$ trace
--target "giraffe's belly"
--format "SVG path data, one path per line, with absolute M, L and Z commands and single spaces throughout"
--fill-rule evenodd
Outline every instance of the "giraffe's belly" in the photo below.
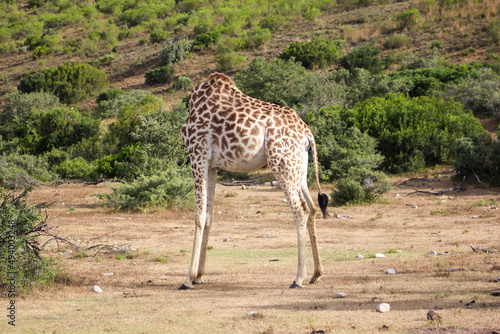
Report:
M 267 165 L 264 143 L 261 146 L 253 150 L 231 150 L 224 152 L 215 149 L 212 153 L 212 157 L 210 165 L 210 168 L 217 168 L 233 172 L 251 172 L 262 168 Z

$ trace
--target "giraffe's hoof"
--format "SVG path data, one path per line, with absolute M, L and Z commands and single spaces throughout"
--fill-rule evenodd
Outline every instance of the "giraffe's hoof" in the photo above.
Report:
M 203 284 L 205 282 L 201 279 L 195 279 L 193 282 L 194 286 L 195 285 Z
M 183 290 L 194 289 L 194 286 L 193 285 L 189 285 L 183 284 L 177 289 L 179 290 Z
M 321 282 L 320 278 L 312 278 L 310 282 L 308 283 L 312 284 L 321 283 Z
M 304 286 L 300 284 L 297 284 L 295 280 L 292 285 L 289 287 L 290 289 L 299 288 L 303 288 Z

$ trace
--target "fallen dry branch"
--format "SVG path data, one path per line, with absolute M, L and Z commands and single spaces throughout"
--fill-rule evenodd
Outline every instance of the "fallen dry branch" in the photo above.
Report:
M 500 251 L 493 249 L 486 249 L 479 247 L 481 246 L 474 247 L 471 243 L 470 246 L 474 252 L 478 252 L 491 253 L 495 253 L 499 254 L 500 252 Z
M 415 191 L 407 194 L 408 195 L 409 195 L 417 193 L 424 193 L 436 195 L 440 195 L 444 193 L 453 191 L 458 190 L 460 190 L 465 191 L 467 188 L 465 184 L 466 177 L 464 176 L 463 180 L 462 178 L 461 186 L 456 186 L 446 189 L 444 189 L 440 191 L 432 191 L 420 190 L 415 188 L 411 188 Z
M 232 180 L 231 183 L 224 182 L 220 182 L 221 185 L 228 186 L 233 186 L 250 185 L 257 185 L 260 183 L 256 180 L 247 180 L 243 181 L 237 180 Z
M 95 181 L 71 180 L 59 180 L 52 183 L 51 186 L 58 186 L 64 184 L 84 184 L 85 186 L 90 185 L 95 185 L 106 182 L 116 182 L 123 183 L 124 181 L 120 179 L 99 179 Z

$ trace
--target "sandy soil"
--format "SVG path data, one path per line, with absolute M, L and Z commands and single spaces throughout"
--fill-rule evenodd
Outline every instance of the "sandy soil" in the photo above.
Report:
M 103 184 L 96 186 L 69 185 L 36 188 L 29 199 L 34 203 L 56 201 L 48 210 L 48 224 L 57 227 L 57 234 L 83 247 L 101 244 L 130 247 L 131 252 L 125 256 L 99 254 L 93 258 L 95 251 L 84 251 L 88 257 L 80 258 L 51 242 L 45 252 L 59 259 L 71 279 L 69 284 L 38 290 L 17 302 L 18 308 L 15 329 L 7 325 L 6 316 L 0 323 L 0 333 L 315 333 L 376 333 L 383 331 L 394 333 L 493 333 L 500 330 L 500 297 L 490 296 L 491 291 L 500 289 L 500 283 L 494 281 L 500 274 L 500 254 L 474 253 L 469 245 L 500 250 L 500 211 L 496 208 L 500 199 L 499 189 L 469 186 L 467 191 L 453 191 L 441 195 L 411 194 L 413 188 L 436 191 L 453 186 L 448 171 L 438 171 L 434 176 L 435 182 L 395 179 L 396 187 L 377 204 L 330 208 L 330 212 L 346 218 L 317 219 L 318 236 L 325 273 L 321 283 L 307 286 L 303 289 L 288 289 L 295 276 L 297 259 L 295 226 L 281 190 L 266 186 L 241 188 L 218 185 L 216 191 L 216 220 L 210 238 L 205 283 L 189 291 L 178 291 L 189 266 L 194 226 L 191 212 L 163 211 L 136 214 L 109 212 L 100 207 L 94 194 L 99 191 L 111 191 Z M 378 314 L 374 309 L 381 302 L 389 303 L 392 311 Z M 427 320 L 426 313 L 433 308 L 443 317 L 436 321 Z M 95 283 L 104 290 L 100 295 L 89 290 Z M 396 268 L 398 275 L 384 275 L 386 268 Z M 308 270 L 312 275 L 312 256 L 308 251 Z M 0 299 L 4 312 L 9 300 Z M 347 298 L 335 298 L 339 292 L 347 293 Z M 374 258 L 375 253 L 384 253 L 386 258 Z M 430 250 L 447 255 L 429 255 Z M 361 253 L 365 259 L 355 258 Z

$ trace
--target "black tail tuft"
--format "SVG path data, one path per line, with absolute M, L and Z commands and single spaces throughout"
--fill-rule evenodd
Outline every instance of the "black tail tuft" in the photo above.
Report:
M 329 217 L 329 214 L 327 210 L 327 206 L 329 201 L 329 199 L 327 195 L 319 192 L 318 195 L 318 200 L 320 208 L 323 214 L 323 218 L 324 216 L 325 220 L 328 215 Z

